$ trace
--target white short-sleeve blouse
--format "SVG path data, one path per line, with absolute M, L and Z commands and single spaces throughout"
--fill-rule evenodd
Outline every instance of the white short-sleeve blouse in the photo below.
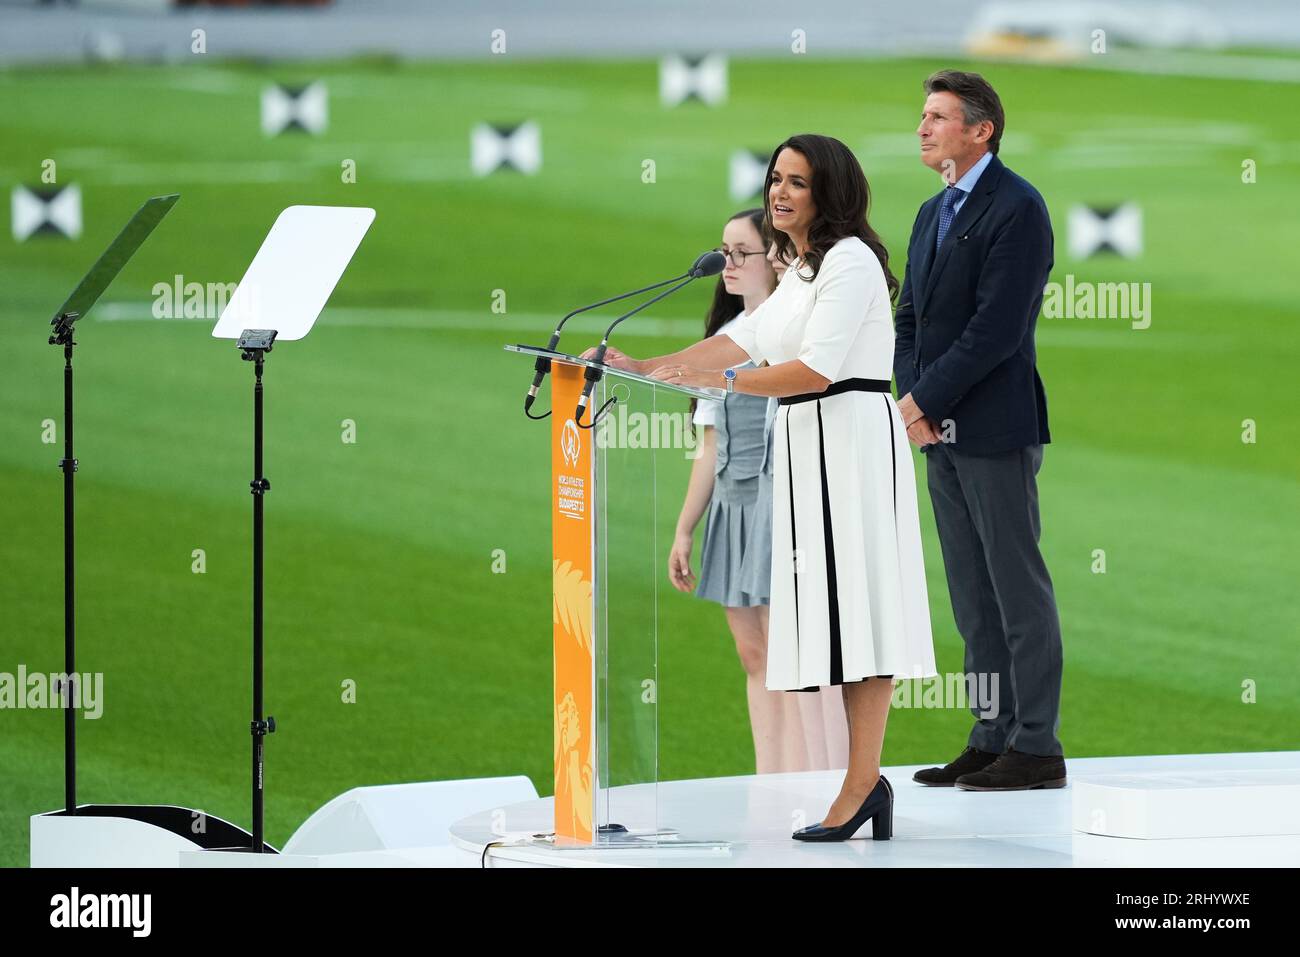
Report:
M 816 279 L 806 280 L 812 271 L 798 258 L 790 265 L 774 293 L 751 313 L 742 316 L 724 330 L 757 364 L 767 360 L 769 366 L 797 359 L 832 382 L 850 378 L 891 379 L 894 347 L 892 309 L 884 272 L 874 252 L 857 236 L 839 240 L 825 255 Z

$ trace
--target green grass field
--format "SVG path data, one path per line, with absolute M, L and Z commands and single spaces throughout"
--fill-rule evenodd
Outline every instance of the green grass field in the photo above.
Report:
M 88 803 L 184 803 L 247 825 L 250 368 L 202 322 L 146 319 L 155 282 L 236 282 L 280 209 L 295 202 L 374 206 L 379 216 L 312 338 L 276 349 L 268 363 L 268 704 L 281 729 L 268 743 L 268 839 L 277 844 L 326 799 L 353 785 L 521 773 L 551 793 L 549 432 L 518 413 L 528 365 L 501 345 L 542 340 L 565 307 L 672 274 L 721 238 L 729 152 L 808 130 L 840 137 L 860 156 L 874 189 L 874 218 L 899 272 L 913 216 L 937 181 L 917 160 L 913 134 L 932 61 L 831 62 L 733 61 L 728 106 L 660 108 L 654 62 L 641 62 L 129 67 L 0 71 L 0 182 L 35 183 L 47 158 L 84 191 L 86 231 L 80 242 L 0 240 L 0 673 L 62 669 L 61 448 L 41 442 L 43 420 L 61 418 L 61 355 L 44 341 L 51 312 L 145 196 L 176 190 L 183 198 L 78 334 L 79 670 L 105 673 L 104 717 L 80 723 L 80 798 Z M 1061 734 L 1068 756 L 1293 749 L 1300 744 L 1295 522 L 1300 506 L 1300 431 L 1294 411 L 1300 141 L 1282 118 L 1296 114 L 1296 85 L 1104 73 L 1072 68 L 976 64 L 998 87 L 1010 118 L 1001 156 L 1046 196 L 1057 229 L 1056 279 L 1152 283 L 1152 326 L 1134 331 L 1125 320 L 1042 319 L 1038 339 L 1054 437 L 1040 479 L 1045 551 L 1062 611 L 1066 665 Z M 719 608 L 672 593 L 661 602 L 660 775 L 677 778 L 753 772 L 742 672 Z M 0 710 L 0 865 L 27 863 L 27 816 L 62 803 L 62 721 L 58 711 Z M 1064 222 L 1073 203 L 1143 205 L 1146 251 L 1138 260 L 1068 258 Z M 539 121 L 546 160 L 540 175 L 472 178 L 467 157 L 472 124 Z M 328 134 L 263 140 L 257 125 L 261 86 L 321 77 L 331 85 Z M 883 755 L 887 764 L 946 760 L 966 741 L 968 711 L 895 710 Z M 963 669 L 925 491 L 922 512 L 939 669 Z M 660 318 L 702 318 L 709 291 L 700 287 L 658 307 Z M 686 339 L 648 336 L 628 326 L 620 345 L 635 355 L 672 350 Z M 670 529 L 689 464 L 661 478 L 661 521 Z M 356 444 L 340 441 L 341 420 L 356 420 Z M 493 549 L 506 550 L 508 573 L 492 574 Z M 1258 442 L 1242 443 L 1242 420 L 1257 421 Z M 192 550 L 206 551 L 207 573 L 191 573 Z M 1258 182 L 1240 182 L 1246 158 L 1258 162 Z M 1092 574 L 1093 549 L 1106 550 L 1107 573 Z M 356 160 L 357 183 L 340 182 L 345 159 Z M 507 293 L 507 314 L 490 311 L 495 289 Z M 356 681 L 357 703 L 340 702 L 344 680 Z M 642 183 L 642 160 L 656 161 L 657 182 Z M 570 342 L 589 344 L 589 323 Z

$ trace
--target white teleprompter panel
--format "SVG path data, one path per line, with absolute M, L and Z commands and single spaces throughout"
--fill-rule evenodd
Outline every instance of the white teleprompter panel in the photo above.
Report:
M 216 324 L 212 336 L 236 340 L 245 329 L 276 329 L 277 341 L 301 339 L 310 331 L 375 217 L 374 209 L 363 207 L 288 206 L 276 220 Z

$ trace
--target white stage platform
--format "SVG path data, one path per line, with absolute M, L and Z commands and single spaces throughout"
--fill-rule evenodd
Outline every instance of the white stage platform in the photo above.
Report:
M 1067 759 L 1068 785 L 1063 789 L 1016 792 L 975 792 L 922 786 L 910 780 L 914 771 L 932 764 L 884 768 L 895 791 L 894 839 L 875 843 L 869 824 L 851 842 L 809 845 L 790 838 L 800 811 L 813 824 L 838 792 L 842 771 L 810 772 L 664 782 L 659 785 L 660 826 L 677 830 L 683 841 L 723 841 L 729 848 L 554 849 L 525 842 L 530 833 L 552 831 L 552 800 L 546 797 L 468 816 L 451 826 L 452 841 L 468 865 L 477 866 L 488 842 L 502 842 L 488 851 L 486 866 L 562 867 L 635 866 L 662 867 L 1157 867 L 1300 866 L 1300 815 L 1281 824 L 1275 833 L 1243 835 L 1236 820 L 1282 804 L 1261 790 L 1285 799 L 1300 780 L 1300 752 L 1143 756 Z M 1149 805 L 1153 795 L 1190 788 L 1189 801 L 1213 802 L 1214 812 L 1204 820 L 1204 834 L 1237 832 L 1239 836 L 1157 838 L 1160 807 Z M 429 864 L 419 850 L 388 852 L 380 866 Z M 1127 833 L 1149 833 L 1150 839 L 1103 835 L 1074 829 L 1104 830 L 1114 821 Z M 1148 808 L 1149 827 L 1140 813 L 1117 814 L 1117 807 Z

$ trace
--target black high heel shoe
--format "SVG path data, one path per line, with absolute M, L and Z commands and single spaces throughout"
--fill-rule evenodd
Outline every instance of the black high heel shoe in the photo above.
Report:
M 791 835 L 794 840 L 824 842 L 849 840 L 869 817 L 872 821 L 872 836 L 874 840 L 889 840 L 892 836 L 893 802 L 892 787 L 882 773 L 872 791 L 852 818 L 843 824 L 835 827 L 825 827 L 820 823 L 802 828 Z

